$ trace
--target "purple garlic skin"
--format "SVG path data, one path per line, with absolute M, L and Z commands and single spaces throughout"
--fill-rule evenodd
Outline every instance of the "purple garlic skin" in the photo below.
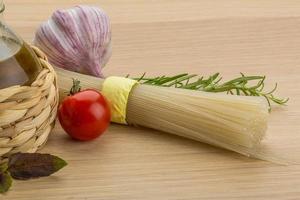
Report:
M 35 35 L 34 44 L 44 52 L 48 56 L 49 62 L 55 66 L 69 70 L 98 77 L 103 77 L 102 70 L 105 65 L 111 57 L 111 29 L 109 17 L 102 9 L 90 6 L 77 6 L 70 9 L 55 11 L 50 19 L 42 24 L 37 30 Z

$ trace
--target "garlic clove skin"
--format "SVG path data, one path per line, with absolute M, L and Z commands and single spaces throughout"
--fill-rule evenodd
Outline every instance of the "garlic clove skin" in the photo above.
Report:
M 37 30 L 35 35 L 34 44 L 44 52 L 48 57 L 50 63 L 54 65 L 65 69 L 99 77 L 103 77 L 102 70 L 105 65 L 109 60 L 112 54 L 111 45 L 111 29 L 109 17 L 103 10 L 97 7 L 89 6 L 77 6 L 72 8 L 59 10 L 55 11 L 50 19 L 42 24 Z

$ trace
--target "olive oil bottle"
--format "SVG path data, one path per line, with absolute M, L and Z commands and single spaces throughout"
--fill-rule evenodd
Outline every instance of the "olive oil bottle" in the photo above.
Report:
M 37 57 L 33 51 L 28 44 L 27 44 L 21 39 L 5 24 L 2 16 L 0 16 L 0 89 L 1 89 L 16 85 L 30 85 L 35 79 L 41 70 L 41 66 L 39 61 Z M 3 4 L 0 0 L 0 15 L 2 15 L 4 8 Z

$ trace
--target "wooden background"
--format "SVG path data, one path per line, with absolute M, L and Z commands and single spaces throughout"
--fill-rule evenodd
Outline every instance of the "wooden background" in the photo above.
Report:
M 156 200 L 243 199 L 300 199 L 300 161 L 300 65 L 300 2 L 296 0 L 183 0 L 64 0 L 6 0 L 7 9 L 5 13 L 7 22 L 27 41 L 32 41 L 35 30 L 40 23 L 48 18 L 55 9 L 68 7 L 78 4 L 91 4 L 100 6 L 107 11 L 111 18 L 113 33 L 113 56 L 105 70 L 106 74 L 125 75 L 129 73 L 133 75 L 140 75 L 144 72 L 153 75 L 186 72 L 208 75 L 214 72 L 221 72 L 226 79 L 237 76 L 240 71 L 249 74 L 267 75 L 267 81 L 270 85 L 279 82 L 279 95 L 291 98 L 288 106 L 283 108 L 274 108 L 270 118 L 268 136 L 264 143 L 270 150 L 295 163 L 287 166 L 247 158 L 234 153 L 171 135 L 141 128 L 112 125 L 103 137 L 92 142 L 81 143 L 70 140 L 62 130 L 58 123 L 43 151 L 61 156 L 69 162 L 69 166 L 54 176 L 26 182 L 15 182 L 11 191 L 0 199 L 19 200 L 61 199 L 72 200 L 121 200 L 150 199 Z

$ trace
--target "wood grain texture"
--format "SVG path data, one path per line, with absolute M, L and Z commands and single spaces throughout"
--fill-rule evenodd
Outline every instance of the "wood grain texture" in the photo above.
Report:
M 171 135 L 147 129 L 113 125 L 102 138 L 89 143 L 81 143 L 70 140 L 58 124 L 53 132 L 47 145 L 42 151 L 58 155 L 69 161 L 69 166 L 54 176 L 28 182 L 15 182 L 11 191 L 0 199 L 17 200 L 54 199 L 79 200 L 153 199 L 157 200 L 242 199 L 300 199 L 300 161 L 300 55 L 300 2 L 296 0 L 255 0 L 251 1 L 233 0 L 222 1 L 214 0 L 84 0 L 6 0 L 7 9 L 6 18 L 9 24 L 28 41 L 32 40 L 36 27 L 56 9 L 63 8 L 82 3 L 98 5 L 104 8 L 111 17 L 113 32 L 113 56 L 105 70 L 106 74 L 127 75 L 125 74 L 139 75 L 145 71 L 152 75 L 186 72 L 208 75 L 214 72 L 221 72 L 226 79 L 236 76 L 240 71 L 249 74 L 267 74 L 269 85 L 279 82 L 279 95 L 291 97 L 288 107 L 274 109 L 271 115 L 268 132 L 264 145 L 277 154 L 296 163 L 286 166 L 246 158 L 237 154 Z

